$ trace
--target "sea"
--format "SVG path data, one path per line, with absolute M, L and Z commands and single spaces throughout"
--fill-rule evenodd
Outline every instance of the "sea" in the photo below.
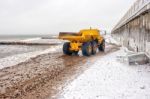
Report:
M 7 41 L 14 40 L 23 40 L 33 38 L 48 38 L 49 37 L 50 38 L 54 36 L 55 35 L 0 35 L 0 41 L 3 40 L 9 40 Z
M 32 52 L 45 50 L 49 48 L 51 46 L 44 45 L 40 46 L 39 44 L 38 46 L 32 45 L 0 45 L 0 59 L 3 58 L 5 58 L 13 55 L 27 53 Z M 9 41 L 17 41 L 29 39 L 36 38 L 46 38 L 50 37 L 49 38 L 53 37 L 53 35 L 0 35 L 0 42 Z

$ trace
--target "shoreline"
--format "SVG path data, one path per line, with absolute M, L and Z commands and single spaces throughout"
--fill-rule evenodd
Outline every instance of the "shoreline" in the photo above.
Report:
M 54 39 L 56 40 L 50 39 L 34 38 L 27 38 L 29 39 L 26 39 L 22 40 L 24 39 L 17 41 L 18 40 L 14 41 L 0 41 L 0 53 L 1 51 L 0 60 L 0 71 L 2 68 L 9 67 L 10 67 L 14 65 L 18 64 L 27 60 L 33 57 L 35 57 L 39 55 L 43 55 L 42 54 L 54 52 L 60 48 L 60 46 L 63 42 L 57 39 L 58 40 Z

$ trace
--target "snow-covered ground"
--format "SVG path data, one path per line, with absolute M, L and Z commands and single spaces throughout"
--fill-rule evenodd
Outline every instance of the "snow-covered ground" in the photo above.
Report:
M 50 48 L 43 50 L 31 52 L 21 54 L 17 54 L 3 58 L 0 59 L 0 69 L 4 69 L 2 68 L 13 66 L 22 62 L 29 60 L 30 58 L 37 57 L 39 55 L 50 53 L 57 52 L 60 50 L 61 46 L 57 45 L 59 46 L 51 46 Z
M 64 90 L 60 93 L 59 98 L 60 99 L 150 99 L 150 64 L 144 65 L 130 66 L 121 62 L 117 60 L 116 56 L 120 55 L 122 54 L 122 50 L 119 50 L 119 51 L 112 53 L 102 57 L 101 56 L 97 56 L 94 60 L 95 60 L 94 64 L 90 64 L 90 62 L 89 61 L 90 68 L 87 70 L 76 79 L 70 84 L 64 88 Z
M 39 46 L 35 45 L 29 45 L 31 46 L 27 45 L 0 45 L 0 59 L 3 58 L 14 55 L 18 54 L 29 53 L 29 52 L 42 51 L 46 49 L 50 48 L 50 45 L 37 45 Z

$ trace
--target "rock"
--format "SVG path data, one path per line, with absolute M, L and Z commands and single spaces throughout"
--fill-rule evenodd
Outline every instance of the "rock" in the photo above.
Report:
M 128 55 L 129 66 L 130 65 L 143 65 L 149 63 L 149 59 L 146 55 L 145 53 L 137 53 L 139 54 L 134 54 Z
M 143 87 L 140 87 L 140 89 L 145 89 L 145 86 L 141 86 Z

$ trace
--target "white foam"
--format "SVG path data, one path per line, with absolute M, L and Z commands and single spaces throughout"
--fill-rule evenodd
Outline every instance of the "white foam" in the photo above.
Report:
M 31 38 L 23 40 L 21 40 L 19 41 L 26 42 L 38 40 L 42 39 L 39 37 L 37 38 Z

